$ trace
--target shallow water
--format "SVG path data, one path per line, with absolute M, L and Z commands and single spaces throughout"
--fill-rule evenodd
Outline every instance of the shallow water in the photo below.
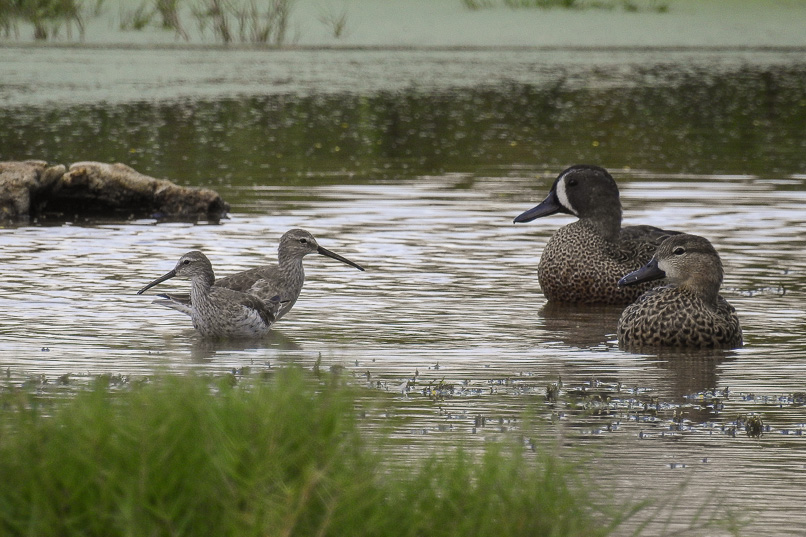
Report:
M 410 417 L 409 426 L 397 434 L 409 445 L 426 449 L 435 442 L 466 441 L 481 415 L 487 425 L 476 429 L 483 437 L 520 422 L 522 413 L 544 399 L 546 387 L 561 378 L 568 396 L 536 413 L 541 424 L 553 415 L 571 445 L 592 443 L 597 448 L 596 475 L 607 474 L 627 490 L 689 481 L 685 498 L 731 490 L 728 505 L 763 509 L 760 518 L 773 534 L 803 520 L 800 501 L 806 480 L 804 384 L 806 369 L 802 293 L 805 265 L 795 231 L 800 225 L 803 201 L 765 179 L 745 177 L 701 177 L 694 187 L 673 177 L 646 179 L 636 175 L 621 187 L 628 221 L 656 223 L 709 236 L 720 251 L 727 271 L 723 294 L 740 312 L 747 346 L 737 351 L 661 356 L 626 354 L 613 342 L 618 309 L 546 307 L 536 282 L 535 266 L 542 244 L 568 218 L 556 217 L 517 227 L 509 220 L 547 188 L 549 181 L 519 176 L 476 179 L 472 188 L 455 188 L 466 178 L 448 176 L 381 185 L 316 187 L 308 190 L 308 201 L 283 202 L 296 188 L 253 193 L 257 202 L 271 204 L 277 216 L 239 214 L 217 226 L 142 222 L 96 226 L 33 227 L 5 230 L 0 234 L 4 255 L 2 366 L 16 383 L 38 374 L 53 382 L 66 372 L 75 377 L 103 374 L 144 375 L 160 370 L 221 372 L 248 367 L 254 371 L 289 363 L 344 367 L 348 373 L 397 398 L 396 411 Z M 318 255 L 306 259 L 308 278 L 302 298 L 270 339 L 259 345 L 208 345 L 198 340 L 185 317 L 134 294 L 140 286 L 170 269 L 183 252 L 199 248 L 208 253 L 220 274 L 256 265 L 272 255 L 281 230 L 305 226 L 327 247 L 367 267 L 365 274 Z M 741 427 L 734 438 L 729 429 L 740 415 L 759 413 L 770 428 L 761 439 L 747 439 Z M 421 390 L 440 381 L 454 386 L 435 393 Z M 657 408 L 655 421 L 644 422 L 646 403 Z M 584 395 L 581 389 L 603 394 L 604 401 Z M 716 197 L 730 198 L 730 203 L 703 204 Z M 164 287 L 182 289 L 182 282 L 172 282 Z M 404 393 L 405 382 L 416 378 L 416 382 Z M 683 426 L 676 431 L 675 410 Z
M 688 521 L 699 506 L 723 516 L 725 507 L 739 514 L 747 535 L 798 534 L 806 523 L 802 508 L 806 479 L 806 312 L 802 304 L 806 268 L 803 234 L 806 160 L 794 127 L 806 113 L 802 100 L 803 67 L 796 63 L 777 69 L 768 62 L 748 63 L 707 80 L 692 97 L 695 77 L 687 69 L 664 71 L 666 83 L 650 84 L 653 61 L 641 57 L 641 68 L 623 64 L 623 82 L 604 89 L 585 67 L 565 69 L 579 81 L 573 85 L 487 83 L 429 91 L 359 89 L 353 92 L 235 97 L 225 86 L 218 98 L 129 101 L 56 107 L 46 104 L 3 110 L 2 158 L 123 160 L 144 172 L 218 189 L 233 205 L 231 217 L 218 225 L 140 221 L 32 225 L 1 229 L 0 364 L 10 383 L 76 382 L 100 374 L 140 376 L 160 371 L 244 372 L 290 364 L 340 368 L 388 399 L 407 424 L 394 432 L 404 457 L 415 457 L 437 444 L 476 443 L 514 428 L 538 444 L 558 435 L 565 444 L 582 447 L 593 474 L 620 497 L 678 497 L 671 526 Z M 570 217 L 554 216 L 519 226 L 511 218 L 540 201 L 563 164 L 594 160 L 610 167 L 620 185 L 626 224 L 643 223 L 705 235 L 720 252 L 726 272 L 722 293 L 739 311 L 746 344 L 742 349 L 714 353 L 632 354 L 619 350 L 614 339 L 619 309 L 547 307 L 537 284 L 536 267 L 544 243 Z M 301 299 L 268 340 L 255 344 L 208 344 L 198 339 L 185 316 L 154 305 L 134 292 L 169 269 L 186 250 L 203 249 L 220 276 L 274 259 L 279 236 L 291 227 L 306 227 L 326 247 L 366 267 L 365 273 L 321 256 L 306 257 L 307 282 Z M 741 416 L 759 414 L 767 427 L 761 439 L 746 436 Z M 736 81 L 761 81 L 770 72 L 774 93 L 746 83 L 748 93 L 728 91 Z M 668 109 L 689 95 L 689 110 L 716 110 L 712 119 Z M 562 381 L 558 402 L 544 405 L 547 386 Z M 162 289 L 184 289 L 183 281 L 170 281 Z M 594 126 L 598 145 L 583 136 Z M 367 420 L 387 421 L 385 410 Z

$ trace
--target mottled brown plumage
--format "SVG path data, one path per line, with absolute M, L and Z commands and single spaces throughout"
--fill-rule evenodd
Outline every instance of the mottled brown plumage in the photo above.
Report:
M 624 310 L 618 323 L 618 338 L 620 346 L 629 349 L 638 349 L 645 347 L 730 348 L 742 346 L 742 330 L 734 308 L 718 294 L 723 276 L 723 268 L 718 254 L 708 240 L 695 235 L 681 234 L 669 238 L 663 242 L 649 263 L 642 268 L 624 277 L 619 283 L 622 287 L 666 277 L 669 284 L 648 291 Z
M 215 281 L 215 288 L 225 288 L 252 295 L 265 302 L 276 296 L 282 301 L 277 320 L 283 317 L 293 307 L 301 292 L 305 277 L 302 260 L 307 254 L 316 253 L 335 259 L 363 271 L 362 267 L 353 262 L 318 245 L 317 241 L 308 231 L 301 229 L 291 229 L 281 237 L 278 252 L 278 264 L 261 266 L 221 278 Z M 163 299 L 154 302 L 190 315 L 191 309 L 191 297 L 187 295 L 173 294 L 160 295 Z
M 221 287 L 214 287 L 215 278 L 211 263 L 203 253 L 198 251 L 192 251 L 182 256 L 174 269 L 142 288 L 138 294 L 168 279 L 178 276 L 191 279 L 191 304 L 188 308 L 194 327 L 203 337 L 218 338 L 252 338 L 266 335 L 275 321 L 280 305 L 279 296 L 265 302 L 252 295 Z
M 679 233 L 645 225 L 621 227 L 622 211 L 618 188 L 612 176 L 603 168 L 587 165 L 577 165 L 564 170 L 555 180 L 547 197 L 539 205 L 516 217 L 515 222 L 525 222 L 560 212 L 577 216 L 579 220 L 561 228 L 551 237 L 542 253 L 538 267 L 538 281 L 548 301 L 582 304 L 629 304 L 650 288 L 652 284 L 623 288 L 617 285 L 618 280 L 626 274 L 637 269 L 649 261 L 659 244 L 667 237 Z

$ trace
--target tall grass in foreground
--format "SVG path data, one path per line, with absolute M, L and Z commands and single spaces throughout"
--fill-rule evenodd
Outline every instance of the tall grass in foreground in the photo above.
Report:
M 606 535 L 635 509 L 627 508 L 623 515 L 592 509 L 590 499 L 567 465 L 548 455 L 526 459 L 520 446 L 492 445 L 477 457 L 459 449 L 436 454 L 418 466 L 405 469 L 383 460 L 383 446 L 361 435 L 356 394 L 334 382 L 320 383 L 295 372 L 283 372 L 268 380 L 255 380 L 239 387 L 198 378 L 164 377 L 137 387 L 116 391 L 100 383 L 74 397 L 43 401 L 24 391 L 4 391 L 0 410 L 0 534 L 40 536 L 206 535 L 225 536 L 413 536 Z

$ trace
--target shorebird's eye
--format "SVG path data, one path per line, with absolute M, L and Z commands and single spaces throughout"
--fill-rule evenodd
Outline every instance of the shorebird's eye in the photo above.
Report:
M 685 248 L 681 247 L 678 247 L 673 250 L 673 254 L 678 255 L 682 255 L 686 252 Z
M 299 239 L 299 241 L 301 244 L 307 244 L 307 239 L 303 238 Z
M 183 259 L 183 264 L 186 265 L 190 264 L 190 260 L 189 259 L 185 259 L 184 261 Z

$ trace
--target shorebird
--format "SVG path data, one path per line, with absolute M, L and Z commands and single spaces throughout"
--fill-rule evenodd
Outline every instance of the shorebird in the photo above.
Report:
M 647 263 L 661 242 L 669 236 L 679 233 L 645 225 L 622 227 L 622 211 L 617 184 L 604 168 L 588 165 L 575 165 L 561 172 L 554 182 L 547 197 L 538 205 L 515 218 L 514 223 L 527 222 L 559 212 L 576 216 L 578 220 L 559 229 L 550 239 L 543 250 L 538 267 L 538 281 L 548 301 L 582 304 L 629 304 L 650 288 L 651 284 L 626 288 L 616 285 L 621 277 Z
M 623 277 L 619 282 L 619 286 L 628 286 L 643 282 L 666 278 L 669 284 L 655 288 L 643 294 L 637 301 L 626 308 L 619 319 L 617 331 L 620 346 L 628 348 L 653 347 L 734 348 L 742 346 L 742 332 L 736 310 L 718 293 L 723 277 L 723 268 L 719 255 L 707 239 L 695 235 L 679 234 L 664 241 L 646 266 Z
M 229 289 L 254 296 L 266 303 L 278 296 L 281 304 L 276 316 L 277 321 L 288 313 L 298 299 L 304 283 L 305 275 L 302 261 L 305 256 L 312 253 L 317 253 L 342 262 L 364 272 L 363 267 L 319 245 L 316 240 L 308 231 L 301 229 L 291 229 L 281 237 L 278 250 L 278 264 L 258 267 L 233 274 L 216 280 L 213 286 Z M 160 294 L 161 299 L 154 302 L 190 315 L 192 310 L 192 296 L 175 294 Z
M 182 256 L 174 269 L 142 288 L 137 294 L 141 294 L 155 285 L 177 276 L 189 278 L 191 283 L 190 302 L 188 309 L 194 327 L 203 337 L 218 338 L 251 338 L 266 335 L 277 318 L 277 313 L 281 305 L 279 297 L 274 297 L 268 301 L 263 301 L 254 296 L 227 288 L 214 286 L 215 278 L 212 266 L 208 258 L 201 251 L 191 251 Z

